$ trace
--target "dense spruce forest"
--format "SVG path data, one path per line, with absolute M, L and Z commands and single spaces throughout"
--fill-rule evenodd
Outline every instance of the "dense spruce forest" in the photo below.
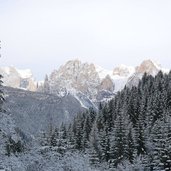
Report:
M 74 120 L 69 126 L 61 125 L 61 127 L 54 130 L 50 127 L 49 131 L 41 136 L 41 142 L 42 146 L 47 146 L 58 147 L 58 150 L 62 153 L 69 150 L 73 151 L 77 150 L 89 156 L 89 159 L 93 167 L 97 167 L 102 165 L 109 169 L 113 169 L 122 167 L 128 170 L 148 170 L 146 171 L 160 170 L 171 171 L 171 72 L 168 74 L 164 74 L 160 72 L 154 77 L 145 74 L 137 87 L 128 88 L 126 87 L 120 92 L 110 101 L 105 105 L 100 104 L 99 109 L 97 113 L 92 109 L 84 113 L 77 115 Z

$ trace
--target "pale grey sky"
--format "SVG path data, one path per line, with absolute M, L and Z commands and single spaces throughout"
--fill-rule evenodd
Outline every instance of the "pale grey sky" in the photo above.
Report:
M 13 65 L 19 68 L 30 68 L 38 79 L 43 79 L 44 75 L 63 64 L 68 60 L 76 58 L 86 61 L 95 63 L 107 69 L 111 69 L 119 64 L 123 64 L 135 66 L 139 64 L 143 59 L 152 59 L 157 61 L 167 68 L 171 68 L 171 0 L 0 0 L 0 37 L 2 49 L 1 50 L 2 57 L 0 61 L 1 66 Z

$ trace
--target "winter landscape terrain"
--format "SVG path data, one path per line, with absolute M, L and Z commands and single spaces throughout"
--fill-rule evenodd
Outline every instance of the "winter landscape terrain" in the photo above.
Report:
M 77 99 L 84 108 L 96 107 L 99 103 L 113 98 L 116 93 L 124 88 L 124 86 L 130 87 L 137 86 L 139 81 L 142 77 L 145 72 L 149 75 L 155 76 L 160 70 L 164 73 L 168 73 L 169 69 L 165 69 L 155 62 L 151 60 L 144 60 L 139 66 L 135 67 L 127 66 L 122 64 L 110 71 L 91 63 L 82 63 L 79 59 L 75 59 L 67 62 L 58 69 L 51 72 L 51 74 L 45 76 L 45 79 L 42 81 L 36 81 L 32 73 L 29 69 L 23 70 L 16 69 L 15 67 L 0 67 L 0 71 L 4 77 L 3 80 L 5 86 L 27 90 L 35 92 L 43 92 L 47 94 L 53 94 L 62 97 L 64 97 L 69 94 Z
M 171 72 L 167 69 L 162 68 L 160 65 L 151 60 L 144 60 L 138 67 L 132 67 L 124 65 L 119 66 L 110 71 L 94 64 L 84 63 L 77 59 L 69 61 L 58 69 L 54 70 L 41 81 L 35 80 L 33 75 L 30 70 L 21 70 L 14 67 L 0 67 L 0 74 L 3 76 L 0 87 L 0 171 L 171 171 L 171 166 Z

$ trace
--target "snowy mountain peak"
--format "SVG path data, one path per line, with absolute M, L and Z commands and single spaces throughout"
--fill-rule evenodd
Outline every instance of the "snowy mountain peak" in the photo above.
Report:
M 140 78 L 141 80 L 142 75 L 146 72 L 151 75 L 157 75 L 158 71 L 162 69 L 160 65 L 150 60 L 146 60 L 142 62 L 140 66 L 136 67 L 127 66 L 122 64 L 110 71 L 103 68 L 97 65 L 86 63 L 81 62 L 79 59 L 71 60 L 67 62 L 58 69 L 52 72 L 49 77 L 48 84 L 46 80 L 46 84 L 47 90 L 44 91 L 61 95 L 61 90 L 66 90 L 66 92 L 73 94 L 79 98 L 83 98 L 81 100 L 87 98 L 94 102 L 102 100 L 108 96 L 113 96 L 117 92 L 123 89 L 125 85 L 137 85 Z
M 23 69 L 18 69 L 12 66 L 8 66 L 10 67 L 0 67 L 0 68 L 2 71 L 2 73 L 9 75 L 11 75 L 13 73 L 17 74 L 22 78 L 29 78 L 33 76 L 33 75 L 30 69 L 26 69 L 22 70 Z
M 3 72 L 7 74 L 8 75 L 12 74 L 13 72 L 17 72 L 17 69 L 15 67 L 11 66 L 7 67 L 2 67 L 0 68 L 2 71 Z
M 60 66 L 63 67 L 67 68 L 74 67 L 79 67 L 81 65 L 81 61 L 78 59 L 74 59 L 76 60 L 70 60 L 67 62 L 66 63 L 64 66 Z
M 94 64 L 82 63 L 81 61 L 77 60 L 73 60 L 69 61 L 64 65 L 59 68 L 59 69 L 52 72 L 49 77 L 49 86 L 45 86 L 48 87 L 50 93 L 54 93 L 60 95 L 61 89 L 65 89 L 70 93 L 76 95 L 80 94 L 80 93 L 87 97 L 87 96 L 91 96 L 91 98 L 95 98 L 95 97 L 97 93 L 97 88 L 100 84 L 100 79 L 98 74 L 96 71 L 95 65 Z
M 155 62 L 151 60 L 145 60 L 139 65 L 141 66 L 133 67 L 127 66 L 122 64 L 112 70 L 107 70 L 97 65 L 91 64 L 93 63 L 82 62 L 78 59 L 74 59 L 67 62 L 58 69 L 54 70 L 44 81 L 38 84 L 38 90 L 34 80 L 33 75 L 29 69 L 25 70 L 16 69 L 15 67 L 0 67 L 0 72 L 4 77 L 3 82 L 4 80 L 4 85 L 16 88 L 20 88 L 33 91 L 42 91 L 48 93 L 56 94 L 60 96 L 64 96 L 69 93 L 73 95 L 82 102 L 87 103 L 89 100 L 93 102 L 101 101 L 107 97 L 111 97 L 117 92 L 123 89 L 125 85 L 130 86 L 137 85 L 139 81 L 142 77 L 145 72 L 149 75 L 155 76 L 161 69 L 164 72 L 168 72 L 168 70 L 164 69 L 160 65 Z
M 23 70 L 15 68 L 16 67 L 11 66 L 9 67 L 0 67 L 0 73 L 2 74 L 3 78 L 4 85 L 7 86 L 16 88 L 20 88 L 28 90 L 35 91 L 36 89 L 36 85 L 34 81 L 33 75 L 30 69 Z
M 100 101 L 102 101 L 108 97 L 112 97 L 115 93 L 116 92 L 122 89 L 125 85 L 127 81 L 129 75 L 133 72 L 134 72 L 134 68 L 132 67 L 128 67 L 124 65 L 119 66 L 118 69 L 118 74 L 112 72 L 114 71 L 110 70 L 107 70 L 97 65 L 95 65 L 91 63 L 84 63 L 77 59 L 73 60 L 71 60 L 67 62 L 58 69 L 59 70 L 54 70 L 50 75 L 47 82 L 46 80 L 44 84 L 44 89 L 43 91 L 61 96 L 61 90 L 67 90 L 65 91 L 72 94 L 78 99 L 79 99 L 84 106 L 88 106 L 84 103 L 87 103 L 89 101 L 95 102 Z
M 149 59 L 148 60 L 144 60 L 140 65 L 141 66 L 137 66 L 135 70 L 135 73 L 130 76 L 127 83 L 127 86 L 130 87 L 138 85 L 139 81 L 142 77 L 144 73 L 147 73 L 149 75 L 156 76 L 159 71 L 162 71 L 163 73 L 167 73 L 170 71 L 167 69 L 165 69 L 161 67 L 161 65 L 156 62 L 153 61 Z
M 157 62 L 155 62 L 151 60 L 145 60 L 139 65 L 141 66 L 136 67 L 136 72 L 139 73 L 145 73 L 146 71 L 147 74 L 155 76 L 158 72 L 160 70 L 162 70 L 161 65 L 156 63 Z
M 71 81 L 71 79 L 73 83 L 77 83 L 82 80 L 83 81 L 85 79 L 89 80 L 91 79 L 90 76 L 94 75 L 92 74 L 97 74 L 94 72 L 96 72 L 94 64 L 82 63 L 81 61 L 77 60 L 72 60 L 70 61 L 69 61 L 64 65 L 59 68 L 59 70 L 54 71 L 51 75 L 50 77 L 53 79 L 53 77 L 59 77 L 63 78 L 62 77 L 66 80 Z
M 128 66 L 122 64 L 118 66 L 119 67 L 114 68 L 113 73 L 113 75 L 119 75 L 117 76 L 127 77 L 135 72 L 135 68 L 134 67 Z

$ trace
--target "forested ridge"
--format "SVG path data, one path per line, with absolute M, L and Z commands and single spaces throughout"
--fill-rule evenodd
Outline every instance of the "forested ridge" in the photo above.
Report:
M 171 170 L 171 72 L 168 74 L 164 74 L 160 72 L 154 77 L 145 74 L 137 87 L 128 88 L 126 87 L 120 92 L 118 92 L 114 99 L 104 105 L 100 104 L 99 109 L 97 113 L 91 109 L 84 113 L 77 115 L 69 127 L 62 124 L 61 128 L 52 130 L 45 136 L 47 141 L 44 145 L 57 146 L 59 150 L 63 151 L 70 150 L 78 150 L 88 155 L 91 164 L 95 167 L 105 164 L 106 168 L 117 168 L 121 167 L 132 170 L 140 169 L 145 170 Z

